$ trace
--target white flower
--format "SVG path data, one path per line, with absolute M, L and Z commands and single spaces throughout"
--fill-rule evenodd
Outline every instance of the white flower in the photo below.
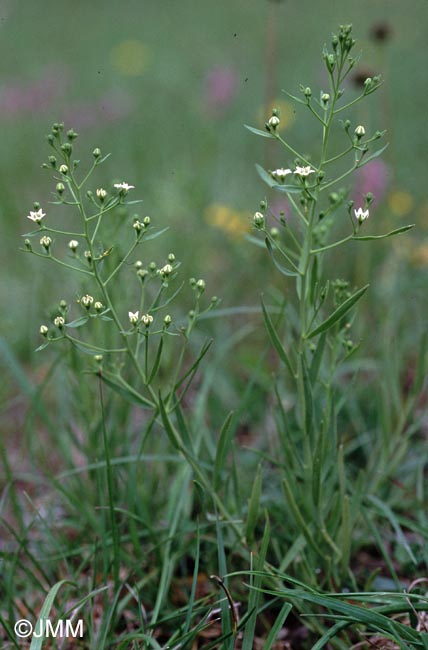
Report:
M 302 177 L 305 177 L 312 173 L 316 173 L 314 172 L 316 171 L 309 166 L 299 167 L 301 166 L 296 166 L 294 173 L 297 174 Z
M 68 166 L 64 164 L 62 164 L 59 168 L 59 172 L 65 175 L 66 174 L 68 173 Z
M 45 217 L 45 213 L 40 209 L 37 211 L 30 211 L 30 214 L 26 216 L 31 220 L 36 223 L 40 223 L 43 218 Z
M 100 301 L 96 301 L 94 304 L 94 306 L 95 310 L 99 312 L 100 311 L 104 308 L 104 306 Z
M 369 209 L 363 210 L 361 207 L 357 209 L 359 210 L 354 209 L 354 213 L 355 217 L 360 224 L 362 224 L 369 216 Z
M 173 267 L 169 264 L 167 264 L 159 270 L 159 274 L 163 277 L 167 277 L 172 273 L 173 269 Z
M 139 311 L 133 312 L 129 311 L 128 314 L 130 323 L 133 325 L 137 324 L 139 317 Z
M 268 121 L 269 126 L 270 126 L 274 129 L 276 129 L 280 123 L 280 119 L 275 115 L 273 115 Z
M 121 183 L 114 184 L 114 187 L 119 190 L 124 190 L 122 191 L 127 192 L 131 189 L 134 189 L 134 186 L 129 184 L 125 182 L 121 182 Z
M 292 174 L 293 173 L 291 169 L 288 169 L 280 168 L 271 172 L 272 177 L 277 179 L 281 181 L 283 181 L 288 174 Z
M 150 325 L 153 321 L 153 316 L 152 316 L 149 314 L 144 314 L 141 318 L 141 322 L 147 327 L 151 326 Z
M 94 298 L 91 295 L 87 294 L 88 295 L 84 295 L 80 300 L 80 302 L 84 307 L 89 308 L 92 304 L 94 302 Z
M 54 319 L 54 325 L 59 328 L 61 329 L 65 324 L 65 319 L 61 316 L 59 316 Z
M 48 332 L 48 327 L 45 325 L 41 325 L 39 329 L 39 331 L 42 336 L 46 336 Z
M 96 191 L 96 193 L 97 197 L 103 200 L 107 195 L 107 191 L 106 190 L 102 188 L 98 188 Z
M 43 236 L 40 240 L 40 244 L 47 250 L 48 250 L 52 242 L 52 239 L 48 236 Z
M 76 240 L 70 240 L 68 244 L 68 246 L 72 252 L 75 252 L 77 249 L 79 245 L 79 242 Z

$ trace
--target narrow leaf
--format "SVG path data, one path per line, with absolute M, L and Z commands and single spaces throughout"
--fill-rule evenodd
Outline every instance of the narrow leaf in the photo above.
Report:
M 152 408 L 155 406 L 152 402 L 145 398 L 137 391 L 118 375 L 114 375 L 103 370 L 99 375 L 103 382 L 125 399 L 134 404 L 148 408 Z
M 391 231 L 385 234 L 381 235 L 375 235 L 361 236 L 353 237 L 352 240 L 362 241 L 366 241 L 386 238 L 400 234 L 406 232 L 411 229 L 416 225 L 414 224 L 410 224 Z
M 73 321 L 67 323 L 64 325 L 68 328 L 77 328 L 82 326 L 88 322 L 89 318 L 88 316 L 83 316 Z
M 234 413 L 232 410 L 228 415 L 221 429 L 219 440 L 217 444 L 217 449 L 214 463 L 213 478 L 213 487 L 215 491 L 219 490 L 221 483 L 223 469 L 225 464 L 226 456 L 230 448 L 231 439 L 234 432 L 233 426 L 231 426 Z
M 163 337 L 161 337 L 159 343 L 156 356 L 150 375 L 148 379 L 147 384 L 150 385 L 156 375 L 157 372 L 160 364 L 163 347 Z
M 257 470 L 252 489 L 251 495 L 249 500 L 248 513 L 245 531 L 245 537 L 248 544 L 254 543 L 254 533 L 258 518 L 260 501 L 262 486 L 262 469 L 261 464 L 259 464 Z
M 290 277 L 296 277 L 297 273 L 293 271 L 291 271 L 279 263 L 276 259 L 273 252 L 271 244 L 267 238 L 265 240 L 266 247 L 271 258 L 274 264 L 279 271 L 284 275 Z
M 272 139 L 274 139 L 274 136 L 268 132 L 260 130 L 245 124 L 244 127 L 254 134 L 264 137 Z
M 329 329 L 348 312 L 363 295 L 370 285 L 367 284 L 352 295 L 339 306 L 331 315 L 312 331 L 305 335 L 305 339 L 309 339 Z
M 387 144 L 366 158 L 364 157 L 361 162 L 357 165 L 357 169 L 367 164 L 368 163 L 372 160 L 381 155 L 386 149 L 389 145 L 389 143 L 387 143 Z
M 271 628 L 268 636 L 264 642 L 263 646 L 264 650 L 271 650 L 277 638 L 283 627 L 285 621 L 292 609 L 292 605 L 289 603 L 284 603 L 276 619 L 274 624 Z
M 183 451 L 183 444 L 180 436 L 171 422 L 165 408 L 161 395 L 159 393 L 159 409 L 162 420 L 163 425 L 165 430 L 172 445 L 179 451 Z
M 293 369 L 289 358 L 280 340 L 269 314 L 266 309 L 262 298 L 261 303 L 263 315 L 265 323 L 268 333 L 270 339 L 273 346 L 277 352 L 280 359 L 286 366 L 293 377 L 295 374 Z
M 73 584 L 71 581 L 65 579 L 58 582 L 51 588 L 46 597 L 40 612 L 35 628 L 40 629 L 40 626 L 43 630 L 43 624 L 39 626 L 37 623 L 49 619 L 49 615 L 54 601 L 57 594 L 60 588 L 66 583 Z M 44 635 L 37 636 L 33 635 L 30 647 L 30 650 L 41 650 L 44 638 Z

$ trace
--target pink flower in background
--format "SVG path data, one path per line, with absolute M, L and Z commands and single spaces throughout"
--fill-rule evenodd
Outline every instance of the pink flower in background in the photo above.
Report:
M 20 117 L 26 114 L 39 112 L 40 113 L 51 107 L 53 102 L 64 95 L 68 80 L 67 70 L 59 66 L 49 66 L 43 71 L 43 75 L 40 79 L 33 81 L 24 81 L 5 84 L 0 88 L 0 118 L 11 118 Z
M 364 196 L 369 192 L 373 194 L 377 205 L 381 203 L 385 197 L 391 177 L 390 169 L 381 159 L 374 159 L 355 172 L 355 184 L 353 194 L 354 201 L 359 204 Z
M 133 111 L 135 103 L 132 98 L 123 91 L 119 93 L 115 91 L 111 91 L 99 99 L 92 101 L 76 101 L 68 106 L 64 119 L 66 123 L 73 124 L 75 128 L 81 129 L 104 123 L 118 120 L 126 117 Z
M 204 93 L 206 107 L 213 113 L 219 114 L 230 105 L 236 96 L 238 87 L 238 77 L 236 72 L 233 68 L 226 66 L 218 66 L 209 71 L 205 79 L 205 88 Z

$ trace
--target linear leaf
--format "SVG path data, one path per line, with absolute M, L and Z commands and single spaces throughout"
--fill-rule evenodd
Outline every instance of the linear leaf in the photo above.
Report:
M 288 356 L 280 340 L 269 314 L 266 309 L 262 298 L 261 301 L 261 305 L 266 327 L 268 332 L 269 337 L 273 346 L 277 352 L 280 359 L 285 364 L 292 376 L 295 374 L 293 370 L 292 365 Z
M 99 375 L 103 382 L 128 401 L 134 404 L 145 407 L 152 408 L 155 406 L 152 402 L 145 398 L 131 386 L 119 375 L 114 375 L 103 370 Z
M 389 143 L 387 143 L 387 144 L 366 158 L 363 158 L 362 162 L 360 162 L 357 166 L 357 168 L 360 168 L 368 163 L 372 160 L 381 155 L 386 149 L 389 145 Z
M 231 437 L 233 434 L 234 430 L 231 426 L 234 413 L 232 410 L 228 415 L 221 429 L 219 440 L 217 446 L 217 450 L 214 463 L 213 478 L 213 487 L 215 491 L 219 490 L 221 482 L 221 474 L 224 467 L 226 456 L 230 446 Z
M 379 235 L 359 236 L 351 238 L 354 240 L 366 241 L 386 238 L 400 234 L 405 232 L 413 228 L 416 224 L 410 224 L 391 231 L 385 234 Z
M 284 275 L 290 277 L 295 277 L 298 275 L 295 271 L 291 271 L 279 263 L 276 259 L 273 252 L 271 243 L 270 243 L 268 239 L 266 237 L 265 241 L 266 247 L 271 258 L 274 264 L 279 271 Z
M 252 489 L 251 495 L 249 501 L 248 512 L 245 531 L 245 538 L 250 545 L 254 540 L 254 533 L 258 518 L 262 485 L 262 467 L 259 463 L 257 470 Z
M 83 326 L 89 320 L 89 316 L 83 316 L 73 321 L 67 323 L 64 325 L 68 328 L 77 328 Z
M 51 588 L 46 597 L 40 612 L 38 619 L 38 621 L 44 621 L 49 619 L 49 615 L 54 601 L 58 591 L 65 583 L 74 584 L 70 581 L 65 579 L 58 582 Z M 44 635 L 33 635 L 30 647 L 30 650 L 41 650 L 44 639 Z M 35 627 L 38 627 L 36 622 Z
M 349 311 L 353 306 L 363 295 L 370 285 L 367 284 L 352 295 L 339 306 L 331 315 L 312 331 L 305 335 L 305 339 L 309 339 L 329 329 Z
M 263 131 L 255 128 L 248 125 L 244 124 L 244 127 L 254 134 L 264 137 L 272 139 L 274 139 L 274 136 L 266 131 Z

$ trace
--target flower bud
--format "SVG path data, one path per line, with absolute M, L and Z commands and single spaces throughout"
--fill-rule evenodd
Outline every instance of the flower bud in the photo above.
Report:
M 138 270 L 142 268 L 143 266 L 143 264 L 141 260 L 137 260 L 134 264 L 135 269 Z
M 253 217 L 254 226 L 258 229 L 262 229 L 264 227 L 265 223 L 265 219 L 264 215 L 260 212 L 256 212 Z
M 80 303 L 87 309 L 89 309 L 93 303 L 94 302 L 94 298 L 91 295 L 87 294 L 80 299 Z
M 27 251 L 28 251 L 32 252 L 32 248 L 31 243 L 29 239 L 25 239 L 24 241 L 24 245 Z
M 262 200 L 260 203 L 260 210 L 262 210 L 262 211 L 266 209 L 267 205 L 266 201 Z
M 103 202 L 107 195 L 107 191 L 103 188 L 98 188 L 96 191 L 96 195 L 99 199 L 102 203 Z
M 166 315 L 164 318 L 164 324 L 167 329 L 170 325 L 172 321 L 172 319 L 170 315 Z
M 149 273 L 150 272 L 146 269 L 141 268 L 137 270 L 137 274 L 143 282 Z
M 326 65 L 329 72 L 333 72 L 335 65 L 335 57 L 333 54 L 329 54 L 326 58 Z
M 62 329 L 63 328 L 65 324 L 65 320 L 64 317 L 60 316 L 57 316 L 54 320 L 54 325 L 60 329 Z
M 40 334 L 45 337 L 47 336 L 48 332 L 48 327 L 45 325 L 41 325 L 39 329 Z
M 101 150 L 99 148 L 95 148 L 92 153 L 93 157 L 97 160 L 101 157 Z
M 72 146 L 69 142 L 67 142 L 61 145 L 61 149 L 66 155 L 70 155 L 72 151 L 73 147 Z
M 145 216 L 147 217 L 144 217 L 143 222 L 144 226 L 147 227 L 150 225 L 151 221 L 150 217 L 149 216 Z
M 280 235 L 278 228 L 274 227 L 270 229 L 270 234 L 272 238 L 276 240 L 277 239 L 279 238 L 279 233 Z
M 137 234 L 137 235 L 144 229 L 144 225 L 137 219 L 135 219 L 133 223 L 133 227 Z
M 150 326 L 153 321 L 153 316 L 152 316 L 149 314 L 145 314 L 141 317 L 141 321 L 146 327 L 147 328 Z
M 94 355 L 94 361 L 98 363 L 99 365 L 103 360 L 103 355 L 101 354 L 96 354 L 98 355 Z
M 268 120 L 268 124 L 274 132 L 276 130 L 280 123 L 280 119 L 275 115 L 271 115 L 273 116 Z
M 172 273 L 173 269 L 173 267 L 169 264 L 167 264 L 159 270 L 159 274 L 164 278 L 166 278 Z
M 324 106 L 326 106 L 328 103 L 330 99 L 330 95 L 327 93 L 323 93 L 321 97 L 321 100 Z
M 68 140 L 72 141 L 73 140 L 78 137 L 78 133 L 73 130 L 75 129 L 69 129 L 71 130 L 67 131 L 67 136 Z
M 155 272 L 157 267 L 155 262 L 151 262 L 149 265 L 149 271 L 154 272 Z
M 92 255 L 91 251 L 87 250 L 85 251 L 84 252 L 84 256 L 88 261 L 89 264 L 91 264 L 92 260 Z
M 306 87 L 304 90 L 304 94 L 307 99 L 311 98 L 312 92 L 310 87 Z
M 174 254 L 172 253 L 171 252 L 168 256 L 168 262 L 173 263 L 175 260 L 176 259 Z
M 52 167 L 52 168 L 56 168 L 57 162 L 57 160 L 55 156 L 49 156 L 48 159 L 48 161 Z
M 63 183 L 58 183 L 56 186 L 56 190 L 59 195 L 61 196 L 65 189 L 65 187 Z
M 48 236 L 43 236 L 40 240 L 40 244 L 44 247 L 46 251 L 48 251 L 52 243 L 52 239 Z
M 205 281 L 203 279 L 199 279 L 196 283 L 196 287 L 197 289 L 200 294 L 204 292 L 206 285 Z
M 68 173 L 68 166 L 64 164 L 62 164 L 59 168 L 59 172 L 65 175 Z
M 364 126 L 360 125 L 358 125 L 355 129 L 354 133 L 358 140 L 362 138 L 365 134 L 366 132 Z
M 99 301 L 96 301 L 94 304 L 94 309 L 98 312 L 102 311 L 104 309 L 104 305 Z
M 70 240 L 68 244 L 68 248 L 69 247 L 71 251 L 75 253 L 79 245 L 79 242 L 76 240 Z

